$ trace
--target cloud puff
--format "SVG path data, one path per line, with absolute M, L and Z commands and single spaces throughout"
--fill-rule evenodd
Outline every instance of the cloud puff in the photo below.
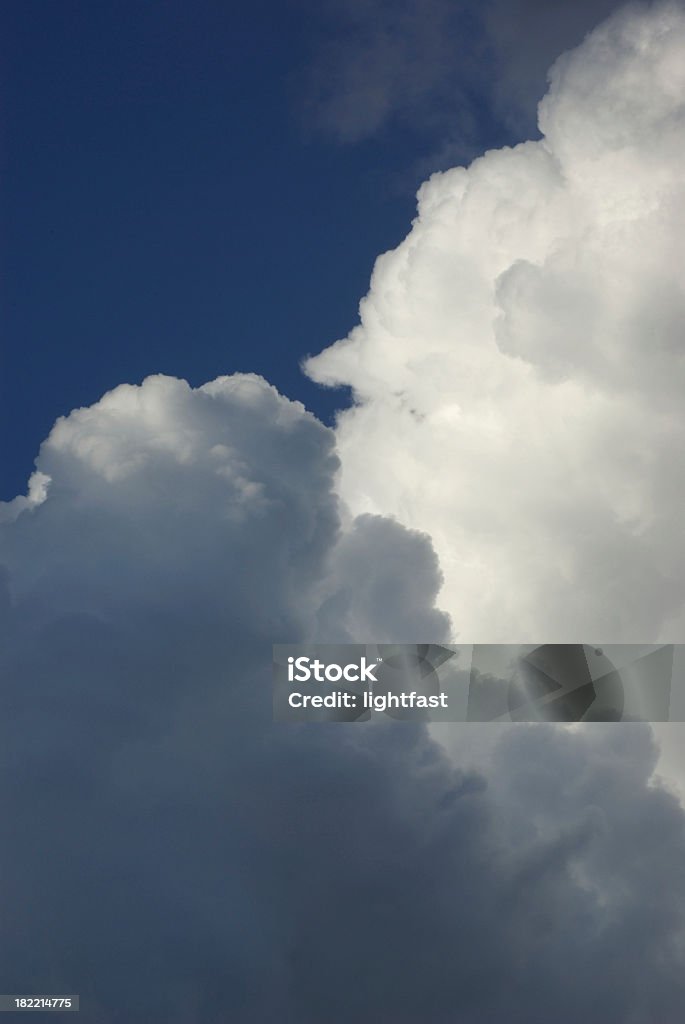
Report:
M 445 104 L 446 94 L 454 84 L 455 50 L 461 42 L 464 5 L 443 0 L 410 1 L 399 6 L 385 0 L 330 0 L 322 5 L 306 5 L 321 23 L 312 63 L 300 75 L 299 88 L 305 112 L 317 127 L 341 143 L 356 143 L 372 137 L 398 117 L 414 125 L 436 120 L 436 98 L 453 110 L 454 105 Z
M 339 464 L 331 431 L 256 375 L 237 375 L 219 379 L 194 390 L 184 382 L 165 376 L 149 377 L 141 387 L 120 386 L 95 405 L 60 419 L 42 448 L 27 496 L 4 505 L 0 557 L 11 578 L 12 600 L 18 614 L 51 597 L 59 612 L 97 616 L 105 625 L 108 614 L 118 615 L 134 601 L 184 616 L 192 611 L 195 599 L 214 609 L 212 615 L 251 626 L 257 622 L 271 641 L 322 634 L 321 609 L 335 603 L 337 618 L 325 628 L 340 641 L 352 635 L 347 617 L 359 614 L 352 596 L 358 593 L 368 630 L 398 639 L 415 613 L 424 617 L 419 628 L 428 637 L 449 635 L 448 618 L 432 608 L 440 577 L 435 557 L 425 537 L 379 517 L 363 516 L 352 522 L 332 490 Z M 94 605 L 84 596 L 91 589 Z
M 278 760 L 298 744 L 297 733 L 277 738 L 270 723 L 270 651 L 274 641 L 350 641 L 363 626 L 364 637 L 402 641 L 411 625 L 428 639 L 449 637 L 449 620 L 432 606 L 440 582 L 435 557 L 426 538 L 378 517 L 347 518 L 331 487 L 338 467 L 332 432 L 256 376 L 236 375 L 193 390 L 184 382 L 159 375 L 137 387 L 123 386 L 57 423 L 41 451 L 28 496 L 5 505 L 0 529 L 2 669 L 1 804 L 11 826 L 3 840 L 4 891 L 2 973 L 6 991 L 81 990 L 89 1020 L 224 1020 L 219 995 L 259 1016 L 261 1002 L 243 986 L 285 952 L 273 934 L 283 925 L 254 910 L 276 883 L 278 854 L 270 862 L 262 896 L 256 873 L 243 892 L 247 848 L 279 843 Z M 274 1020 L 277 985 L 263 996 Z M 247 829 L 242 816 L 251 804 L 254 821 Z M 205 1012 L 204 975 L 211 979 Z M 296 784 L 286 800 L 297 801 Z
M 297 88 L 306 122 L 340 143 L 357 143 L 380 136 L 391 127 L 399 127 L 430 143 L 430 152 L 418 161 L 417 169 L 449 166 L 448 160 L 470 158 L 495 131 L 513 130 L 524 137 L 535 131 L 535 109 L 550 63 L 564 50 L 578 44 L 586 32 L 616 7 L 615 0 L 510 0 L 405 0 L 400 4 L 387 0 L 328 0 L 314 4 L 303 0 L 313 57 L 298 76 Z
M 578 0 L 572 4 L 562 0 L 491 0 L 480 7 L 492 57 L 489 84 L 493 109 L 512 128 L 527 135 L 534 129 L 536 103 L 545 87 L 546 77 L 550 64 L 564 51 L 579 45 L 586 34 L 620 5 L 613 0 Z
M 270 722 L 270 649 L 273 641 L 374 639 L 447 638 L 450 622 L 432 606 L 441 579 L 427 538 L 375 515 L 350 519 L 333 494 L 337 464 L 331 432 L 256 376 L 221 378 L 197 390 L 169 377 L 148 378 L 141 387 L 123 386 L 59 422 L 43 446 L 30 498 L 6 508 L 0 533 L 3 712 L 0 722 L 0 801 L 7 824 L 2 843 L 4 889 L 0 979 L 5 990 L 80 992 L 83 1018 L 92 1024 L 245 1021 L 316 1024 L 320 1021 L 434 1022 L 511 1019 L 512 1005 L 525 1021 L 648 1022 L 667 1019 L 682 998 L 683 815 L 675 799 L 649 784 L 656 753 L 647 727 L 579 734 L 523 727 L 496 746 L 488 774 L 456 769 L 420 726 L 381 722 L 355 726 L 282 726 Z
M 434 175 L 418 192 L 418 216 L 402 245 L 377 259 L 368 294 L 360 304 L 361 323 L 344 339 L 307 362 L 308 373 L 320 383 L 351 385 L 356 405 L 340 416 L 337 435 L 342 462 L 341 493 L 353 510 L 390 514 L 431 534 L 446 580 L 441 597 L 463 639 L 470 641 L 617 641 L 678 639 L 683 617 L 685 554 L 680 519 L 685 486 L 683 465 L 685 368 L 682 327 L 685 310 L 685 198 L 682 167 L 685 156 L 685 13 L 677 3 L 621 10 L 554 65 L 538 115 L 543 139 L 487 153 L 470 165 Z

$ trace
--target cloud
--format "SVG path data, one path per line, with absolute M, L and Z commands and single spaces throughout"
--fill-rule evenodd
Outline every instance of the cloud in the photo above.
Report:
M 259 1016 L 262 1003 L 243 987 L 278 956 L 286 955 L 274 935 L 284 924 L 265 905 L 279 872 L 276 853 L 261 893 L 257 873 L 244 891 L 242 880 L 261 842 L 279 845 L 279 800 L 298 802 L 295 783 L 279 794 L 279 774 L 292 749 L 295 777 L 301 769 L 297 734 L 278 737 L 270 723 L 271 643 L 304 639 L 349 641 L 363 622 L 365 634 L 397 642 L 411 624 L 431 637 L 449 637 L 449 620 L 433 607 L 439 579 L 435 558 L 425 538 L 379 517 L 346 518 L 331 488 L 338 467 L 332 432 L 256 376 L 238 375 L 193 390 L 184 382 L 159 375 L 137 387 L 123 386 L 58 422 L 42 448 L 28 497 L 5 505 L 0 537 L 3 706 L 1 804 L 12 825 L 1 844 L 5 880 L 2 971 L 6 991 L 81 991 L 87 1020 L 224 1020 L 220 994 L 247 1020 Z M 264 993 L 269 1019 L 277 1019 L 278 984 Z M 316 830 L 319 811 L 312 807 L 310 826 Z M 312 744 L 325 763 L 321 737 Z
M 164 614 L 188 615 L 196 597 L 235 624 L 260 624 L 270 638 L 320 634 L 324 627 L 317 622 L 324 604 L 337 601 L 338 619 L 327 627 L 342 642 L 351 634 L 346 617 L 357 615 L 356 592 L 364 603 L 364 619 L 370 628 L 398 640 L 410 614 L 423 614 L 426 635 L 449 636 L 449 619 L 432 608 L 440 577 L 436 559 L 425 537 L 379 517 L 349 518 L 332 489 L 338 466 L 333 434 L 296 402 L 289 402 L 258 376 L 242 374 L 218 379 L 193 391 L 185 382 L 166 376 L 149 377 L 141 387 L 121 385 L 96 404 L 59 420 L 41 450 L 28 496 L 5 505 L 0 556 L 11 578 L 13 603 L 26 611 L 49 597 L 61 613 L 96 615 L 97 606 L 83 599 L 89 589 L 102 604 L 97 613 L 102 624 L 138 600 Z
M 586 642 L 590 636 L 608 642 L 678 639 L 682 633 L 685 559 L 680 512 L 685 492 L 682 323 L 685 312 L 685 202 L 682 167 L 685 150 L 685 15 L 679 4 L 621 10 L 554 65 L 539 113 L 542 140 L 489 152 L 469 165 L 435 175 L 418 190 L 418 215 L 404 243 L 378 258 L 357 325 L 347 337 L 307 362 L 307 371 L 317 382 L 352 386 L 356 404 L 340 415 L 337 437 L 342 463 L 341 494 L 354 511 L 388 514 L 431 535 L 446 580 L 440 599 L 466 642 Z
M 298 85 L 305 116 L 319 129 L 341 143 L 356 143 L 372 137 L 397 118 L 415 126 L 435 119 L 436 96 L 444 102 L 454 80 L 455 49 L 461 46 L 460 36 L 468 29 L 468 23 L 461 25 L 466 5 L 445 0 L 426 0 L 421 5 L 413 0 L 400 5 L 382 0 L 356 0 L 352 3 L 333 0 L 314 12 L 320 25 L 316 40 L 314 58 L 299 77 Z
M 5 990 L 79 992 L 88 1024 L 248 1021 L 311 1024 L 321 1021 L 442 1022 L 520 1019 L 639 1024 L 670 1019 L 682 1000 L 684 816 L 675 798 L 650 784 L 656 751 L 647 726 L 575 732 L 524 726 L 504 735 L 481 770 L 457 769 L 421 726 L 380 721 L 358 726 L 282 726 L 270 721 L 270 648 L 275 640 L 405 640 L 408 628 L 440 641 L 449 635 L 449 620 L 433 607 L 440 575 L 427 537 L 378 516 L 351 518 L 333 494 L 338 465 L 332 432 L 257 377 L 237 374 L 193 390 L 181 381 L 162 376 L 113 390 L 95 405 L 59 421 L 41 450 L 32 498 L 8 509 L 0 533 L 3 714 L 0 720 L 0 801 L 7 824 L 2 842 L 4 888 L 0 979 Z
M 573 4 L 563 0 L 494 0 L 481 8 L 485 30 L 492 54 L 491 100 L 493 111 L 508 125 L 519 132 L 528 133 L 534 128 L 537 101 L 545 86 L 548 69 L 559 54 L 580 44 L 587 33 L 621 5 L 614 0 L 577 0 Z
M 226 376 L 197 389 L 163 375 L 116 390 L 58 422 L 42 447 L 28 495 L 0 507 L 0 802 L 4 815 L 0 990 L 80 992 L 86 1024 L 217 1024 L 225 1020 L 271 1024 L 402 1024 L 525 1020 L 531 1024 L 646 1024 L 676 1020 L 683 1003 L 685 818 L 677 799 L 653 782 L 658 750 L 648 726 L 452 728 L 441 747 L 423 727 L 386 719 L 353 726 L 282 726 L 271 722 L 270 657 L 273 642 L 447 641 L 453 626 L 436 604 L 438 589 L 465 640 L 603 640 L 656 636 L 680 616 L 683 549 L 676 516 L 682 494 L 679 323 L 683 18 L 675 7 L 619 15 L 557 65 L 540 115 L 545 141 L 488 154 L 472 165 L 434 178 L 421 189 L 419 217 L 406 243 L 380 259 L 354 334 L 309 364 L 316 379 L 351 383 L 357 400 L 334 434 L 255 375 Z
M 547 69 L 560 52 L 579 44 L 585 34 L 616 7 L 615 0 L 579 0 L 571 5 L 564 0 L 488 0 L 484 4 L 460 0 L 406 0 L 400 4 L 383 0 L 334 0 L 314 5 L 302 0 L 312 57 L 298 75 L 295 89 L 304 123 L 339 143 L 352 144 L 380 137 L 394 127 L 415 138 L 423 153 L 416 162 L 416 170 L 432 171 L 473 156 L 494 135 L 509 132 L 526 135 L 535 131 L 535 104 L 545 86 Z

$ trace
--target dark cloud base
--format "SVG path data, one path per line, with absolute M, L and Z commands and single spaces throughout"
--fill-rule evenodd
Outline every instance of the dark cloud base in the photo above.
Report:
M 0 803 L 3 809 L 0 990 L 80 994 L 83 1024 L 222 1024 L 226 1022 L 416 1024 L 524 1024 L 676 1024 L 685 994 L 682 969 L 685 895 L 685 819 L 676 799 L 649 784 L 657 754 L 646 726 L 599 726 L 569 733 L 552 726 L 503 728 L 487 772 L 457 769 L 422 727 L 383 721 L 365 726 L 280 726 L 271 721 L 270 652 L 273 641 L 398 641 L 412 622 L 420 640 L 448 638 L 449 622 L 432 608 L 441 578 L 427 538 L 375 516 L 347 522 L 331 491 L 337 468 L 330 432 L 256 378 L 227 378 L 197 391 L 169 378 L 153 378 L 140 388 L 122 388 L 57 425 L 38 462 L 50 481 L 44 501 L 9 511 L 1 536 L 4 565 Z

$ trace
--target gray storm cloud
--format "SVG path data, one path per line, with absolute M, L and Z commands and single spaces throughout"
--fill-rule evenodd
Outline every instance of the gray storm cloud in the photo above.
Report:
M 405 640 L 407 630 L 438 640 L 449 637 L 449 619 L 433 607 L 441 576 L 427 537 L 376 515 L 348 516 L 333 492 L 338 465 L 332 432 L 257 377 L 238 375 L 197 388 L 164 376 L 120 388 L 57 423 L 41 451 L 31 497 L 4 508 L 0 555 L 4 567 L 0 654 L 3 700 L 0 734 L 3 889 L 0 982 L 6 991 L 80 993 L 82 1018 L 93 1024 L 268 1022 L 275 1024 L 364 1021 L 377 1023 L 507 1020 L 644 1024 L 670 1020 L 683 998 L 685 817 L 676 799 L 651 783 L 657 751 L 647 725 L 573 732 L 523 726 L 501 734 L 480 772 L 457 768 L 421 726 L 382 722 L 356 726 L 282 726 L 271 722 L 270 655 L 273 641 Z

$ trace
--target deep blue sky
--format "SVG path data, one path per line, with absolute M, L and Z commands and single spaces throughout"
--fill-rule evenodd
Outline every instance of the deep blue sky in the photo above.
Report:
M 355 144 L 342 144 L 307 124 L 306 69 L 321 52 L 321 29 L 306 1 L 236 4 L 174 0 L 148 3 L 20 0 L 3 6 L 0 31 L 2 54 L 2 329 L 0 373 L 1 498 L 23 492 L 39 445 L 57 416 L 94 401 L 109 388 L 159 372 L 183 376 L 195 385 L 227 372 L 256 371 L 327 420 L 346 395 L 322 392 L 301 376 L 298 360 L 343 335 L 354 325 L 375 257 L 404 237 L 413 214 L 417 166 L 426 155 L 427 139 L 400 118 Z M 484 108 L 478 111 L 478 141 L 498 145 L 508 137 Z

